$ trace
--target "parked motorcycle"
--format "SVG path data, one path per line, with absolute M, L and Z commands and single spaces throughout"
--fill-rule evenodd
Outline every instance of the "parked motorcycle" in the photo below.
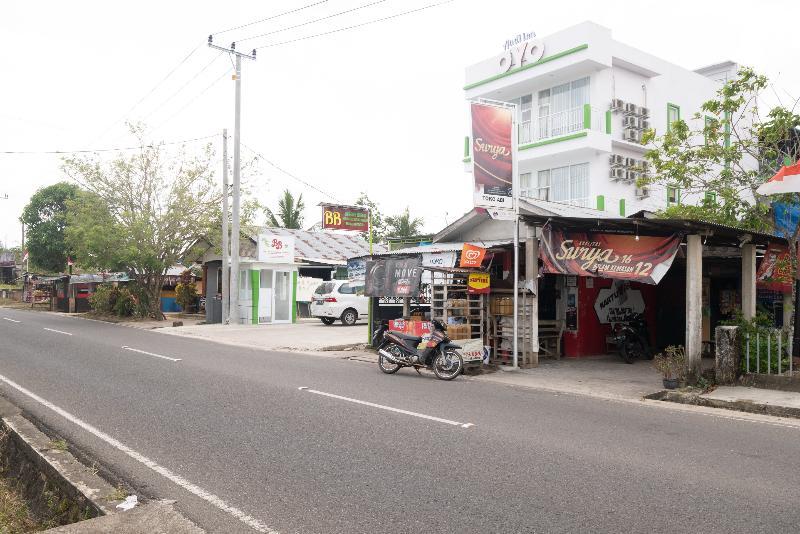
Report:
M 419 369 L 424 367 L 433 371 L 437 378 L 444 380 L 451 380 L 457 377 L 463 370 L 463 358 L 457 350 L 463 348 L 451 342 L 447 336 L 445 327 L 439 320 L 431 320 L 434 330 L 430 339 L 420 348 L 422 341 L 421 337 L 388 330 L 388 325 L 384 324 L 373 333 L 373 346 L 378 345 L 378 364 L 382 372 L 392 374 L 404 367 L 413 367 L 419 374 Z
M 634 359 L 652 359 L 653 356 L 649 341 L 649 334 L 646 321 L 643 315 L 638 313 L 633 313 L 627 317 L 625 321 L 614 324 L 614 339 L 619 353 L 625 363 L 632 364 Z

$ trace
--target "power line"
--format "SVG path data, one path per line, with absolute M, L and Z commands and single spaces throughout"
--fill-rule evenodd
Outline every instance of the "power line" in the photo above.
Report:
M 152 148 L 156 146 L 181 144 L 209 139 L 217 137 L 217 134 L 202 137 L 166 142 L 152 143 L 144 145 L 124 147 L 105 148 L 93 149 L 65 150 L 43 151 L 0 151 L 0 154 L 40 155 L 55 154 L 68 154 L 87 153 L 108 152 L 134 150 L 145 148 Z
M 289 40 L 256 47 L 257 50 L 261 49 L 274 47 L 332 34 L 344 31 L 358 28 L 372 24 L 389 20 L 396 18 L 453 2 L 455 0 L 446 0 L 444 1 L 427 5 L 422 7 L 369 21 L 362 23 L 333 30 L 326 32 Z
M 321 0 L 316 2 L 302 7 L 287 11 L 262 19 L 252 22 L 233 27 L 228 29 L 217 32 L 212 33 L 212 35 L 218 35 L 247 27 L 264 22 L 278 18 L 285 15 L 301 11 L 315 6 L 321 4 L 325 3 L 329 0 Z
M 338 203 L 341 203 L 333 195 L 296 176 L 290 173 L 268 159 L 262 154 L 244 143 L 240 143 L 246 148 L 259 157 L 275 169 L 289 177 L 314 190 L 333 200 Z
M 242 39 L 238 39 L 237 42 L 241 42 L 279 33 L 329 19 L 366 8 L 378 4 L 385 2 L 387 0 L 378 0 L 373 2 L 323 17 L 311 20 L 306 22 L 265 33 L 248 37 Z

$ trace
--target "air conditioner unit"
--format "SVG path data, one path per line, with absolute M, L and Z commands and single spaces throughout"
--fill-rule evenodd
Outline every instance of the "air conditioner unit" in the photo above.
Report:
M 635 183 L 636 181 L 640 179 L 641 175 L 640 172 L 636 171 L 628 170 L 630 171 L 626 171 L 626 176 L 625 178 L 627 181 Z
M 627 114 L 631 114 L 635 115 L 637 112 L 637 107 L 635 104 L 629 103 L 625 103 L 624 108 L 624 112 Z
M 623 139 L 627 141 L 634 142 L 640 142 L 641 138 L 641 134 L 640 130 L 628 128 L 623 131 Z
M 648 172 L 649 170 L 649 163 L 645 160 L 639 160 L 638 162 L 638 166 L 640 170 L 644 173 Z
M 645 120 L 640 120 L 640 127 L 643 131 L 644 130 L 650 129 L 650 122 Z
M 625 104 L 621 99 L 613 99 L 611 102 L 610 109 L 614 111 L 618 111 L 623 109 Z
M 626 177 L 626 172 L 624 169 L 620 168 L 612 168 L 610 171 L 610 178 L 613 180 L 624 180 Z
M 638 128 L 639 123 L 639 119 L 637 117 L 633 116 L 626 116 L 624 117 L 623 118 L 623 127 L 628 128 Z
M 641 106 L 640 105 L 637 109 L 637 115 L 638 115 L 643 118 L 647 118 L 650 116 L 650 112 L 649 108 Z
M 635 167 L 637 164 L 637 160 L 634 158 L 627 157 L 626 159 L 625 157 L 625 166 L 628 167 Z
M 635 194 L 638 199 L 648 198 L 649 194 L 649 189 L 646 187 L 637 187 L 636 190 Z
M 620 166 L 625 165 L 625 163 L 626 157 L 625 159 L 622 155 L 616 154 L 612 154 L 609 159 L 610 165 L 615 166 Z

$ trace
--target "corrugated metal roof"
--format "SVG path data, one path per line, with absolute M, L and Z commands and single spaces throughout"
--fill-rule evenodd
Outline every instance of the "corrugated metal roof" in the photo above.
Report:
M 616 218 L 619 216 L 612 213 L 591 208 L 573 205 L 565 203 L 526 198 L 520 198 L 520 210 L 522 215 L 526 211 L 533 214 L 542 215 L 549 215 L 580 218 L 584 217 L 597 218 Z M 542 214 L 542 210 L 546 212 Z
M 338 233 L 327 231 L 310 231 L 280 228 L 266 227 L 260 229 L 260 233 L 280 235 L 290 235 L 295 237 L 295 255 L 297 259 L 319 262 L 330 261 L 337 264 L 345 264 L 348 258 L 365 256 L 369 254 L 369 243 L 356 233 Z M 373 243 L 373 250 L 376 255 L 386 252 L 386 247 L 377 243 Z
M 447 242 L 399 249 L 382 253 L 375 253 L 374 256 L 405 255 L 459 251 L 463 250 L 464 242 L 458 242 L 446 243 Z M 479 246 L 485 248 L 489 248 L 511 244 L 514 240 L 503 240 L 489 241 L 476 240 L 472 241 L 467 241 L 467 243 Z

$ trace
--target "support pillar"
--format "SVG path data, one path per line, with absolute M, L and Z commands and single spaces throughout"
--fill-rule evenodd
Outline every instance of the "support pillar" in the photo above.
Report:
M 688 235 L 686 238 L 687 242 L 686 253 L 686 315 L 685 351 L 686 357 L 686 380 L 692 381 L 701 375 L 702 338 L 702 243 L 700 235 Z
M 531 298 L 531 302 L 530 333 L 531 346 L 530 349 L 530 359 L 529 363 L 533 366 L 538 366 L 539 339 L 538 332 L 538 259 L 539 255 L 538 246 L 539 245 L 535 227 L 527 226 L 527 234 L 525 244 L 525 286 L 526 290 L 532 293 Z
M 756 249 L 754 244 L 746 244 L 741 247 L 742 255 L 742 284 L 742 313 L 745 320 L 749 320 L 755 317 L 756 311 Z

